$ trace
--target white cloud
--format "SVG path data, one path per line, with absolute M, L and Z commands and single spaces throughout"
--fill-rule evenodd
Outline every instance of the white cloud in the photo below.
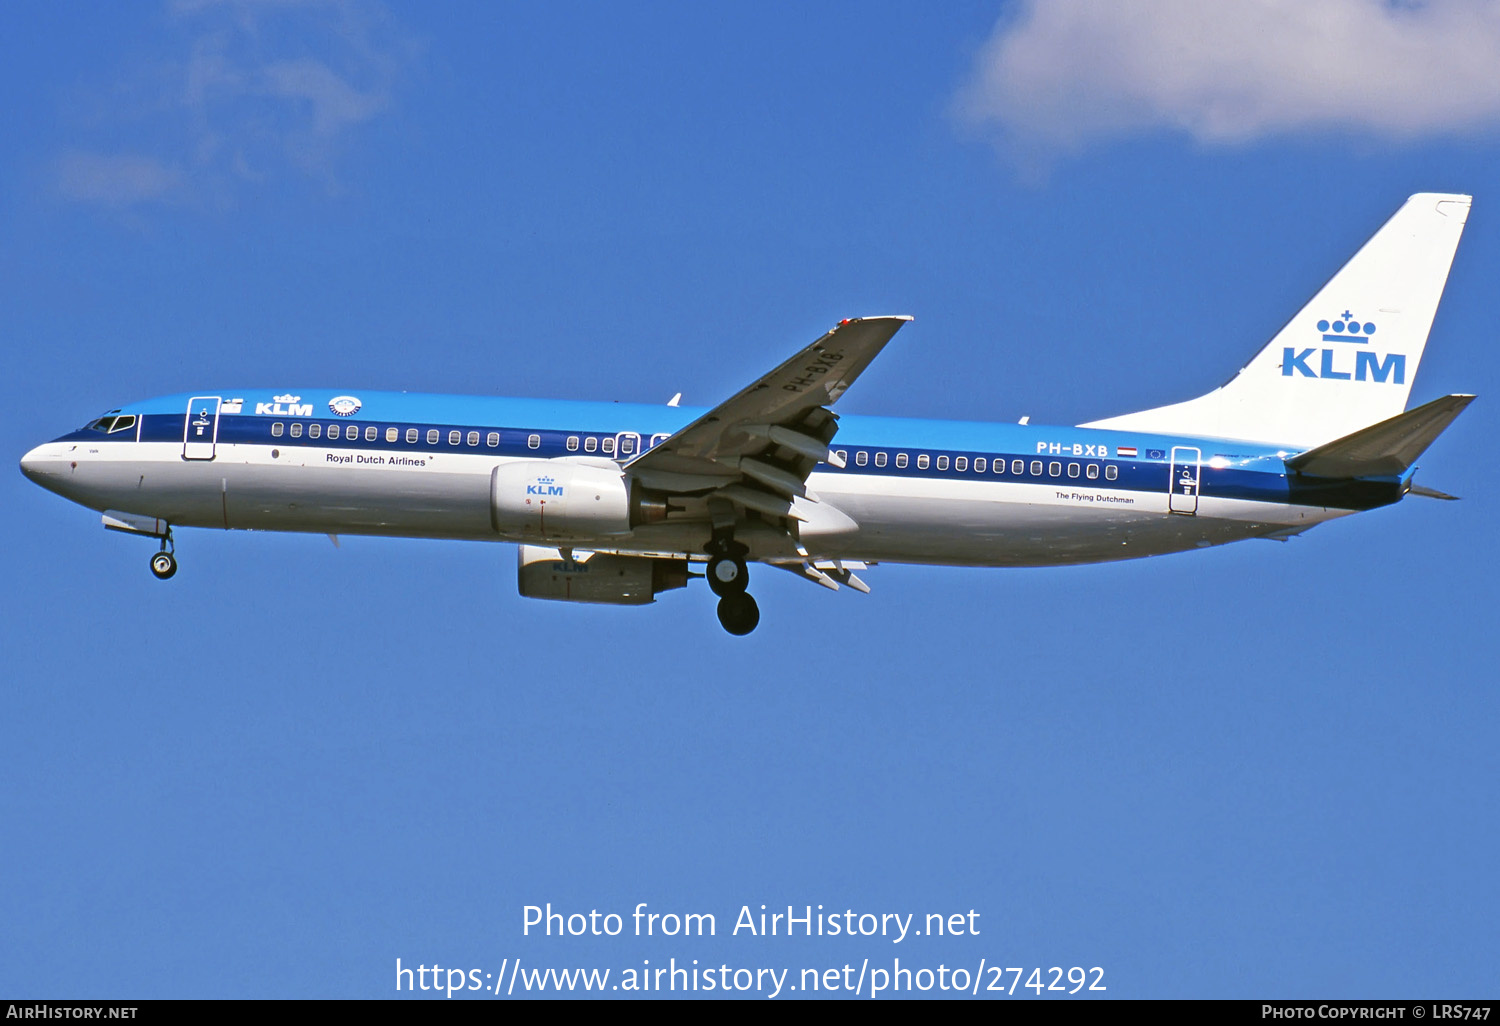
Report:
M 119 207 L 173 200 L 214 205 L 230 204 L 238 191 L 277 181 L 289 171 L 315 180 L 337 193 L 337 162 L 354 132 L 388 108 L 391 89 L 414 50 L 378 6 L 368 0 L 304 3 L 293 0 L 176 0 L 170 6 L 169 29 L 157 54 L 120 71 L 91 118 L 80 128 L 76 144 L 56 161 L 58 193 L 67 199 Z
M 104 154 L 81 151 L 71 151 L 62 155 L 57 162 L 58 188 L 62 195 L 70 199 L 116 207 L 122 207 L 149 200 L 161 200 L 168 197 L 183 184 L 181 173 L 152 157 L 135 154 Z
M 264 91 L 269 95 L 305 102 L 312 111 L 312 130 L 321 135 L 331 135 L 343 128 L 370 119 L 384 106 L 384 98 L 377 93 L 366 93 L 359 91 L 321 62 L 311 58 L 275 62 L 261 70 Z
M 1500 4 L 1489 0 L 1441 0 L 1401 4 L 1375 0 L 1023 0 L 1013 15 L 1003 19 L 981 52 L 972 79 L 958 97 L 959 116 L 1024 148 L 1071 151 L 1097 139 L 1156 129 L 1177 130 L 1209 145 L 1241 143 L 1268 136 L 1324 131 L 1353 132 L 1401 140 L 1484 131 L 1500 124 Z

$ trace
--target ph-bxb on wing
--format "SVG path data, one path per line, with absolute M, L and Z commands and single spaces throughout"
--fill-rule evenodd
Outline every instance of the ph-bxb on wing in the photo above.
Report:
M 836 587 L 839 581 L 868 591 L 849 569 L 823 561 L 804 544 L 809 538 L 854 529 L 853 520 L 809 491 L 806 479 L 819 462 L 843 465 L 829 445 L 837 431 L 837 417 L 831 408 L 910 317 L 883 316 L 844 320 L 825 335 L 746 388 L 628 463 L 624 470 L 647 489 L 671 495 L 705 498 L 712 525 L 706 580 L 719 599 L 719 619 L 732 634 L 749 633 L 759 621 L 758 608 L 746 590 L 748 546 L 735 538 L 752 521 L 786 535 L 786 554 L 768 560 L 819 583 Z

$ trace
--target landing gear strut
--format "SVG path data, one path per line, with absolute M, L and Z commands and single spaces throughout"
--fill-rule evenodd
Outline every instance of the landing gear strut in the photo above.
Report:
M 162 537 L 160 551 L 152 556 L 150 562 L 151 571 L 158 579 L 165 580 L 171 578 L 177 571 L 177 562 L 174 554 L 170 530 Z
M 710 556 L 705 576 L 711 589 L 719 598 L 717 613 L 721 624 L 727 632 L 737 636 L 745 635 L 754 630 L 759 621 L 758 605 L 746 591 L 748 584 L 748 570 L 745 558 L 749 548 L 733 540 L 731 531 L 716 532 L 706 549 Z

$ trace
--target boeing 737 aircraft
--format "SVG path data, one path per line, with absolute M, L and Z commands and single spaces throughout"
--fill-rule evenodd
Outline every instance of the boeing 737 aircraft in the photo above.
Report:
M 1330 519 L 1396 502 L 1409 493 L 1450 498 L 1412 483 L 1414 461 L 1474 397 L 1452 394 L 1403 413 L 1471 203 L 1467 195 L 1415 194 L 1284 328 L 1224 386 L 1187 402 L 1067 427 L 838 416 L 835 404 L 909 317 L 850 319 L 714 408 L 419 395 L 358 389 L 208 389 L 123 406 L 25 454 L 20 467 L 37 484 L 103 514 L 103 526 L 160 540 L 150 568 L 162 580 L 177 572 L 172 530 L 182 526 L 520 542 L 518 580 L 524 597 L 643 605 L 703 572 L 728 632 L 747 634 L 759 623 L 758 606 L 746 590 L 751 561 L 786 570 L 824 587 L 869 590 L 857 573 L 880 561 L 992 567 L 1070 564 L 1150 556 L 1256 537 L 1284 539 Z

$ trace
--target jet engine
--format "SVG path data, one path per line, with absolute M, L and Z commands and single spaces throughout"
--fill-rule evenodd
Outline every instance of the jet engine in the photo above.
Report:
M 545 539 L 585 538 L 628 533 L 632 528 L 630 484 L 617 467 L 601 467 L 568 461 L 515 461 L 493 468 L 491 486 L 491 523 L 499 534 Z
M 518 590 L 523 597 L 577 602 L 636 605 L 653 603 L 657 593 L 687 586 L 688 560 L 593 553 L 566 557 L 557 549 L 522 544 L 518 558 Z

